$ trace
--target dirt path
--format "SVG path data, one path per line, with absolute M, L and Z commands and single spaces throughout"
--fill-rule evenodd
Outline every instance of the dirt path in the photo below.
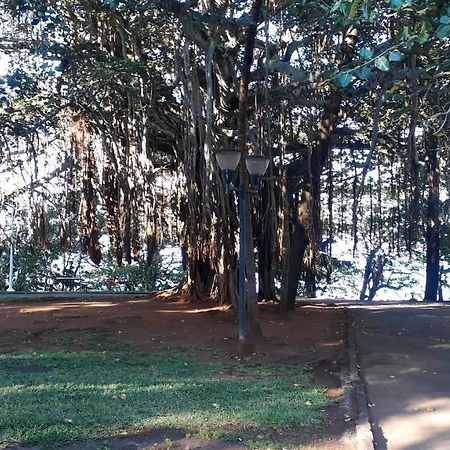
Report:
M 78 337 L 81 329 L 87 333 L 97 330 L 103 330 L 117 337 L 120 341 L 134 346 L 145 352 L 157 351 L 168 345 L 203 345 L 214 350 L 218 358 L 238 358 L 236 342 L 237 330 L 236 320 L 225 309 L 207 304 L 191 304 L 161 296 L 144 299 L 126 300 L 114 297 L 114 301 L 62 301 L 0 304 L 0 352 L 21 348 L 40 348 L 57 347 L 63 340 L 67 348 L 81 349 Z M 342 435 L 351 428 L 352 424 L 348 417 L 348 405 L 341 405 L 338 400 L 342 393 L 340 374 L 346 363 L 345 336 L 346 331 L 344 308 L 305 306 L 290 314 L 279 314 L 273 305 L 263 305 L 261 312 L 261 318 L 264 337 L 258 342 L 254 353 L 248 356 L 251 360 L 263 362 L 309 365 L 314 379 L 317 383 L 327 386 L 329 395 L 336 400 L 335 406 L 328 408 L 329 424 L 319 429 L 309 430 L 302 442 L 301 448 L 311 448 L 335 450 L 354 448 L 348 441 L 341 439 Z M 142 448 L 125 446 L 116 448 Z
M 378 305 L 351 308 L 355 323 L 355 334 L 361 369 L 366 383 L 370 405 L 370 411 L 377 450 L 450 450 L 450 444 L 450 305 L 440 305 L 388 306 Z

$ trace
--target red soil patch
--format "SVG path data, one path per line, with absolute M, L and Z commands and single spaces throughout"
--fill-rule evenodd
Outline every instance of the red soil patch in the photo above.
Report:
M 190 303 L 180 300 L 164 299 L 163 293 L 146 299 L 125 300 L 115 296 L 109 301 L 81 301 L 0 304 L 0 351 L 47 348 L 58 346 L 58 339 L 65 339 L 66 348 L 81 349 L 78 341 L 70 341 L 85 330 L 104 330 L 112 334 L 120 341 L 130 344 L 145 352 L 158 351 L 166 345 L 180 344 L 184 345 L 207 346 L 212 352 L 198 352 L 200 357 L 238 357 L 236 318 L 226 308 L 204 303 Z M 345 414 L 353 415 L 347 406 L 341 405 L 339 401 L 342 393 L 340 375 L 346 364 L 346 324 L 344 308 L 313 306 L 303 306 L 292 313 L 279 313 L 274 304 L 262 304 L 261 309 L 261 322 L 263 337 L 256 342 L 255 351 L 247 357 L 253 361 L 289 364 L 308 364 L 312 369 L 313 381 L 328 387 L 329 395 L 336 400 L 336 406 L 326 409 L 330 420 L 326 427 L 317 431 L 316 444 L 307 448 L 328 449 L 352 449 L 352 445 L 341 440 L 342 434 L 352 426 Z

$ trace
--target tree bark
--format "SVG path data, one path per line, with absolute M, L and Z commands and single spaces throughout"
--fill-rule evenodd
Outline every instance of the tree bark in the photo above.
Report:
M 287 286 L 286 297 L 283 301 L 285 310 L 292 310 L 295 305 L 295 298 L 297 294 L 297 289 L 301 276 L 304 257 L 306 248 L 312 244 L 312 253 L 317 252 L 320 247 L 321 232 L 320 228 L 320 179 L 322 171 L 328 158 L 332 135 L 337 121 L 341 103 L 341 96 L 335 90 L 330 96 L 328 105 L 325 109 L 319 129 L 319 135 L 311 155 L 310 168 L 310 179 L 305 181 L 302 196 L 298 210 L 293 212 L 292 223 L 291 245 L 289 259 L 289 264 L 286 275 L 287 279 Z M 315 260 L 313 258 L 308 269 L 314 269 Z M 313 275 L 309 274 L 309 283 L 313 286 L 315 281 L 311 279 Z
M 275 291 L 274 276 L 277 263 L 276 258 L 277 252 L 275 212 L 275 205 L 273 199 L 273 184 L 269 182 L 267 188 L 261 194 L 261 201 L 259 207 L 261 210 L 257 217 L 256 229 L 258 254 L 258 273 L 259 287 L 258 298 L 261 300 L 276 300 L 277 298 Z
M 308 222 L 310 221 L 311 201 L 309 192 L 305 190 L 302 194 L 298 207 L 292 222 L 292 230 L 290 238 L 290 249 L 288 263 L 286 293 L 286 297 L 282 299 L 282 309 L 286 311 L 294 311 L 298 285 L 302 271 L 302 260 L 309 242 L 308 235 Z
M 339 90 L 332 88 L 328 101 L 323 113 L 318 129 L 318 136 L 311 152 L 308 178 L 305 178 L 303 192 L 310 196 L 309 201 L 303 204 L 302 217 L 300 225 L 303 230 L 298 230 L 299 237 L 306 236 L 307 245 L 303 245 L 303 240 L 295 246 L 296 253 L 292 247 L 290 257 L 295 263 L 289 265 L 288 272 L 283 276 L 287 276 L 289 287 L 285 301 L 285 305 L 295 305 L 295 298 L 301 274 L 299 267 L 303 262 L 306 248 L 309 244 L 311 248 L 311 260 L 309 264 L 309 269 L 315 271 L 316 257 L 320 248 L 321 238 L 320 193 L 321 174 L 328 159 L 332 136 L 337 123 L 343 98 L 342 94 Z M 339 67 L 343 67 L 352 60 L 358 34 L 357 28 L 349 27 L 344 34 L 344 41 L 340 49 Z M 309 275 L 309 284 L 314 286 L 314 273 Z
M 406 232 L 405 239 L 407 248 L 411 256 L 413 247 L 417 239 L 417 232 L 420 215 L 420 167 L 416 141 L 416 131 L 418 115 L 418 90 L 416 78 L 413 77 L 411 89 L 411 114 L 409 126 L 409 131 L 407 139 L 407 160 L 406 173 L 409 189 L 409 203 L 406 215 Z M 417 61 L 417 55 L 411 54 L 408 59 L 408 68 L 412 71 L 416 69 Z
M 426 230 L 426 282 L 424 300 L 428 302 L 433 302 L 438 301 L 438 291 L 440 274 L 439 273 L 440 249 L 440 222 L 439 211 L 440 207 L 439 194 L 439 185 L 440 179 L 438 159 L 438 141 L 436 137 L 432 135 L 426 139 L 426 151 L 428 170 L 428 200 L 426 216 L 427 229 Z

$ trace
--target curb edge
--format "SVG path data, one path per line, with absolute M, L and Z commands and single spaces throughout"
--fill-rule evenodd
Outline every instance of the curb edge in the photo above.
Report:
M 354 329 L 355 320 L 354 316 L 347 307 L 348 335 L 349 371 L 350 383 L 353 388 L 356 400 L 357 416 L 355 423 L 355 435 L 357 446 L 357 450 L 375 450 L 374 438 L 370 418 L 368 396 L 365 383 L 362 377 L 359 362 L 358 352 L 355 335 L 355 327 Z

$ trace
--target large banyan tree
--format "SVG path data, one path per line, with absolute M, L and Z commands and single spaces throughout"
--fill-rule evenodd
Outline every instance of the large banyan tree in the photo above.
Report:
M 78 210 L 82 245 L 94 262 L 100 262 L 98 206 L 104 211 L 106 227 L 117 263 L 145 260 L 149 265 L 168 228 L 175 227 L 184 255 L 187 276 L 182 288 L 188 295 L 236 305 L 237 230 L 236 197 L 224 194 L 213 151 L 222 147 L 239 147 L 246 153 L 265 153 L 272 161 L 259 196 L 249 206 L 248 276 L 250 311 L 259 299 L 280 299 L 283 309 L 293 309 L 301 278 L 308 294 L 314 297 L 319 274 L 332 263 L 332 245 L 335 232 L 350 231 L 356 248 L 361 239 L 377 250 L 388 233 L 392 248 L 412 250 L 420 235 L 420 223 L 428 220 L 429 257 L 435 279 L 439 266 L 439 169 L 448 159 L 443 150 L 448 143 L 450 14 L 444 1 L 382 1 L 356 0 L 308 1 L 262 1 L 194 0 L 184 1 L 78 0 L 71 2 L 52 0 L 9 0 L 6 8 L 17 31 L 3 46 L 4 51 L 33 52 L 42 62 L 39 70 L 48 86 L 46 101 L 53 104 L 38 115 L 52 114 L 54 127 L 62 127 L 69 136 L 62 165 L 68 189 L 66 203 L 70 213 Z M 382 199 L 388 190 L 398 209 L 386 213 Z M 3 110 L 3 125 L 14 134 L 14 119 Z M 175 226 L 160 212 L 169 207 L 175 212 Z M 370 197 L 370 212 L 361 208 L 362 198 Z M 170 185 L 170 193 L 157 188 L 158 180 Z M 37 120 L 30 132 L 35 132 L 45 122 Z M 39 83 L 28 96 L 29 100 L 40 91 Z M 346 225 L 343 211 L 350 211 L 350 223 Z M 11 99 L 8 108 L 19 108 Z M 437 287 L 426 294 L 432 299 Z M 430 192 L 424 199 L 424 185 Z M 258 294 L 254 281 L 258 277 Z

